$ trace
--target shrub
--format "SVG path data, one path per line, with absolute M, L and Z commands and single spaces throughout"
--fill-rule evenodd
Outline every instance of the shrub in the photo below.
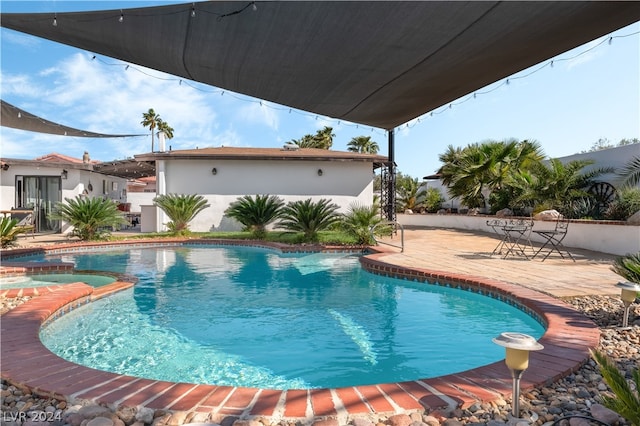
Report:
M 209 206 L 203 196 L 194 194 L 186 195 L 168 194 L 158 196 L 153 200 L 156 205 L 166 213 L 171 221 L 166 224 L 170 232 L 177 234 L 189 234 L 189 222 L 194 219 L 196 215 Z
M 629 254 L 616 258 L 612 267 L 611 266 L 611 270 L 622 277 L 628 281 L 636 283 L 640 283 L 640 252 L 639 252 L 635 254 Z
M 430 187 L 425 190 L 422 203 L 428 213 L 434 213 L 441 209 L 442 204 L 445 200 L 440 190 L 436 188 Z
M 378 207 L 375 205 L 368 206 L 356 204 L 352 204 L 349 208 L 349 210 L 344 216 L 342 224 L 346 232 L 355 237 L 358 244 L 363 244 L 372 245 L 376 243 L 371 233 L 371 228 L 379 223 L 383 220 L 380 216 Z M 378 235 L 384 230 L 377 229 Z
M 96 240 L 105 238 L 109 236 L 113 227 L 123 224 L 128 223 L 122 212 L 118 210 L 116 202 L 110 199 L 92 198 L 77 196 L 75 199 L 65 198 L 65 202 L 57 202 L 49 217 L 54 220 L 63 220 L 69 223 L 73 228 L 71 235 L 79 237 L 82 240 Z
M 603 378 L 617 397 L 614 398 L 602 395 L 603 405 L 619 414 L 630 422 L 631 425 L 640 426 L 640 399 L 638 395 L 638 389 L 640 389 L 640 370 L 636 367 L 631 374 L 635 385 L 635 391 L 619 370 L 613 362 L 603 354 L 593 349 L 591 353 L 594 359 L 600 367 Z
M 225 210 L 225 214 L 241 223 L 247 231 L 251 232 L 254 238 L 263 239 L 266 237 L 266 227 L 280 216 L 280 213 L 284 205 L 284 201 L 279 197 L 272 195 L 256 195 L 255 198 L 248 196 L 240 197 Z
M 635 213 L 640 210 L 640 188 L 631 188 L 625 187 L 618 191 L 618 198 L 610 204 L 604 214 L 604 217 L 611 220 L 626 220 Z
M 325 199 L 314 202 L 310 198 L 303 201 L 290 202 L 283 208 L 280 221 L 279 226 L 290 231 L 297 232 L 303 232 L 305 242 L 316 242 L 318 239 L 318 232 L 328 229 L 335 223 L 341 220 L 340 216 L 337 212 L 338 206 Z
M 2 248 L 5 248 L 14 245 L 16 241 L 19 234 L 27 232 L 27 229 L 17 226 L 19 220 L 8 217 L 2 217 L 0 220 L 0 244 Z

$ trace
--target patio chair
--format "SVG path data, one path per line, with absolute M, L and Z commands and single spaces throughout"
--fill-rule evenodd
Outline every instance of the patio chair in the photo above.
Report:
M 559 217 L 553 229 L 541 230 L 533 230 L 532 232 L 541 236 L 544 242 L 538 251 L 534 254 L 533 258 L 536 258 L 540 254 L 544 254 L 542 261 L 546 260 L 552 252 L 556 252 L 560 255 L 562 259 L 566 259 L 564 253 L 575 262 L 574 258 L 568 250 L 564 246 L 562 242 L 566 236 L 569 225 L 569 219 L 565 219 L 564 217 Z
M 23 229 L 25 234 L 31 232 L 32 237 L 35 239 L 35 218 L 34 211 L 32 210 L 12 209 L 11 218 L 19 221 L 16 225 L 16 228 Z

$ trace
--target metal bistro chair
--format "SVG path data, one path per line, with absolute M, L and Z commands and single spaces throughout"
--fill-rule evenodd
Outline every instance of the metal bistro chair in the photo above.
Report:
M 559 217 L 555 225 L 554 229 L 542 230 L 533 230 L 533 232 L 539 235 L 543 238 L 544 242 L 538 251 L 534 254 L 533 258 L 544 252 L 545 256 L 543 257 L 542 261 L 546 260 L 553 251 L 557 252 L 563 260 L 565 258 L 563 251 L 575 262 L 574 258 L 568 250 L 564 246 L 562 242 L 566 236 L 569 224 L 569 220 L 562 217 Z

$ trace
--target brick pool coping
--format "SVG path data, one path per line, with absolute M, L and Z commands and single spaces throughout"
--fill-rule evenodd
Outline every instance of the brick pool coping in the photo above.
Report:
M 0 292 L 0 297 L 38 296 L 2 315 L 0 323 L 1 377 L 11 383 L 27 387 L 37 394 L 54 396 L 73 403 L 87 400 L 114 408 L 143 406 L 157 410 L 192 412 L 220 417 L 287 419 L 291 420 L 332 418 L 344 421 L 356 417 L 444 409 L 451 406 L 468 407 L 474 403 L 511 398 L 511 375 L 502 361 L 461 372 L 434 378 L 392 383 L 331 389 L 278 390 L 180 383 L 152 380 L 100 371 L 69 362 L 50 352 L 39 340 L 39 331 L 44 324 L 86 303 L 133 286 L 131 282 L 117 281 L 97 289 L 81 283 Z M 379 258 L 386 253 L 377 250 L 360 258 L 363 268 L 373 273 L 407 280 L 432 283 L 478 293 L 510 303 L 535 316 L 548 327 L 540 341 L 545 350 L 531 353 L 530 364 L 521 381 L 521 388 L 525 390 L 549 384 L 575 371 L 589 359 L 589 349 L 598 346 L 600 332 L 592 321 L 554 297 L 516 285 L 482 277 L 463 275 L 428 269 L 401 267 L 384 262 Z M 148 247 L 171 246 L 182 244 L 220 244 L 267 247 L 288 252 L 340 251 L 339 247 L 306 246 L 302 248 L 279 244 L 226 240 L 197 240 L 173 239 L 89 244 L 64 244 L 42 248 L 15 250 L 0 253 L 4 263 L 0 268 L 0 276 L 55 270 L 69 271 L 69 264 L 50 264 L 19 262 L 20 256 L 36 253 L 57 253 L 82 251 L 100 246 Z M 363 248 L 350 248 L 349 251 L 361 251 Z

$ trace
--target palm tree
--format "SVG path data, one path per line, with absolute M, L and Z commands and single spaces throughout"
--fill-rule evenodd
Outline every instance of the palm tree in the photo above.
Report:
M 355 152 L 373 154 L 377 154 L 379 150 L 379 145 L 368 136 L 359 136 L 354 138 L 347 144 L 347 150 L 351 152 Z
M 621 186 L 626 187 L 632 187 L 640 184 L 640 156 L 636 156 L 630 160 L 618 174 L 623 178 Z
M 412 178 L 408 177 L 397 179 L 396 194 L 397 207 L 399 211 L 414 210 L 422 206 L 425 194 L 425 190 L 421 189 L 417 178 Z
M 170 194 L 156 196 L 153 201 L 157 206 L 165 212 L 171 221 L 167 225 L 171 233 L 186 234 L 190 231 L 188 227 L 190 221 L 194 219 L 196 215 L 209 206 L 203 196 L 195 194 L 186 195 Z
M 327 229 L 334 224 L 340 221 L 340 216 L 337 212 L 339 207 L 328 199 L 324 199 L 314 202 L 310 198 L 303 201 L 298 201 L 290 202 L 283 208 L 280 221 L 279 226 L 290 231 L 304 233 L 304 241 L 313 242 L 318 240 L 318 232 Z
M 158 124 L 163 121 L 158 114 L 156 114 L 153 108 L 149 108 L 148 112 L 141 114 L 143 115 L 143 119 L 140 124 L 150 129 L 152 138 L 151 152 L 155 151 L 154 150 L 154 131 L 158 126 Z
M 60 202 L 56 203 L 52 212 L 48 217 L 53 220 L 63 220 L 69 223 L 73 228 L 71 235 L 79 237 L 82 240 L 93 240 L 102 239 L 108 236 L 112 228 L 119 225 L 128 223 L 123 213 L 117 209 L 117 205 L 113 200 L 96 197 L 94 198 L 78 196 L 75 199 L 65 198 L 66 203 Z
M 255 198 L 248 196 L 240 197 L 225 210 L 225 214 L 243 224 L 247 230 L 251 231 L 254 237 L 260 239 L 264 239 L 266 235 L 266 227 L 279 217 L 281 210 L 284 205 L 284 201 L 280 198 L 274 195 L 256 195 Z
M 297 145 L 301 148 L 311 148 L 324 149 L 328 150 L 331 148 L 335 134 L 333 134 L 333 127 L 326 126 L 322 129 L 317 131 L 316 135 L 312 135 L 308 134 L 304 136 L 298 140 L 293 139 L 290 143 Z
M 344 216 L 342 224 L 347 232 L 355 237 L 357 244 L 363 244 L 372 245 L 376 243 L 371 233 L 371 228 L 382 222 L 378 205 L 374 201 L 374 204 L 368 206 L 355 203 L 350 206 L 348 211 Z M 377 227 L 376 231 L 376 235 L 386 234 L 388 230 Z
M 158 118 L 157 123 L 157 128 L 158 132 L 163 132 L 165 135 L 166 139 L 172 139 L 174 136 L 174 129 L 166 122 L 160 118 Z

